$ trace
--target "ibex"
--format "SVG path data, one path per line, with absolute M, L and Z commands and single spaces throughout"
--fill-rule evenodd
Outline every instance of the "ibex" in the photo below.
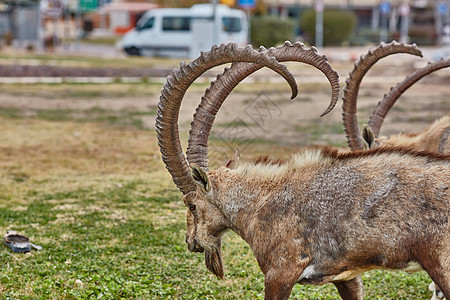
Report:
M 313 148 L 302 151 L 283 163 L 274 163 L 269 160 L 257 162 L 240 162 L 238 152 L 226 166 L 207 173 L 207 141 L 217 110 L 231 90 L 217 85 L 234 86 L 244 78 L 240 73 L 266 66 L 278 71 L 290 82 L 295 97 L 296 92 L 292 77 L 279 61 L 295 60 L 312 64 L 325 73 L 332 86 L 333 96 L 326 113 L 335 106 L 339 92 L 337 76 L 324 57 L 317 55 L 315 49 L 305 49 L 303 45 L 286 43 L 283 47 L 255 51 L 249 47 L 242 49 L 230 44 L 214 48 L 187 65 L 183 64 L 169 76 L 161 94 L 156 121 L 158 138 L 163 160 L 176 185 L 183 194 L 184 205 L 188 208 L 186 241 L 191 252 L 205 252 L 206 267 L 220 279 L 224 275 L 221 245 L 222 236 L 229 229 L 233 230 L 249 244 L 265 277 L 265 299 L 288 299 L 294 284 L 315 284 L 334 283 L 343 299 L 362 299 L 362 286 L 359 274 L 367 270 L 382 268 L 393 269 L 411 269 L 419 266 L 425 269 L 448 297 L 450 293 L 450 191 L 450 156 L 417 152 L 401 148 L 377 149 L 364 152 L 341 152 L 332 148 Z M 180 145 L 177 122 L 181 102 L 186 91 L 192 82 L 208 69 L 229 62 L 234 62 L 203 97 L 191 127 L 187 160 Z
M 392 135 L 388 138 L 378 138 L 381 126 L 386 115 L 401 95 L 410 87 L 425 76 L 440 69 L 450 67 L 450 59 L 442 59 L 439 61 L 433 62 L 409 75 L 401 82 L 391 89 L 389 93 L 384 96 L 383 100 L 379 102 L 377 107 L 370 117 L 368 125 L 364 125 L 360 135 L 358 124 L 358 120 L 356 112 L 357 108 L 357 100 L 360 85 L 364 76 L 375 63 L 386 56 L 398 53 L 407 53 L 419 56 L 423 55 L 416 45 L 410 45 L 400 44 L 395 41 L 387 45 L 383 43 L 360 58 L 349 75 L 344 89 L 343 104 L 343 113 L 344 127 L 347 134 L 348 144 L 352 150 L 370 149 L 376 147 L 407 147 L 419 151 L 426 151 L 444 154 L 450 154 L 450 114 L 443 117 L 421 132 L 417 133 L 401 134 Z M 439 288 L 434 285 L 430 286 L 435 286 L 433 299 L 442 299 L 443 295 Z
M 425 76 L 435 71 L 445 68 L 450 67 L 450 59 L 442 59 L 439 61 L 433 62 L 409 75 L 405 79 L 390 90 L 379 103 L 377 107 L 370 117 L 367 127 L 366 125 L 360 133 L 358 125 L 357 110 L 357 102 L 359 87 L 364 76 L 375 63 L 382 58 L 392 54 L 401 53 L 407 53 L 419 56 L 422 56 L 421 52 L 416 45 L 407 45 L 394 42 L 388 44 L 382 44 L 365 55 L 361 57 L 350 74 L 347 80 L 344 88 L 343 117 L 345 130 L 347 134 L 348 144 L 352 150 L 360 150 L 370 148 L 377 146 L 401 146 L 412 147 L 414 150 L 450 154 L 450 115 L 445 116 L 440 119 L 420 133 L 414 133 L 393 135 L 389 138 L 378 138 L 381 126 L 386 115 L 401 95 L 414 84 Z
M 371 126 L 369 125 L 365 125 L 362 130 L 362 137 L 367 148 L 371 148 L 383 146 L 403 146 L 412 148 L 419 151 L 426 151 L 446 154 L 450 154 L 450 114 L 439 119 L 422 131 L 417 133 L 404 133 L 391 135 L 389 138 L 383 137 L 376 137 Z

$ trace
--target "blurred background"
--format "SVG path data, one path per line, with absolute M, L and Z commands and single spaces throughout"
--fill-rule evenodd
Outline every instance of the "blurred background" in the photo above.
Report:
M 141 1 L 91 0 L 55 0 L 21 1 L 1 1 L 0 17 L 0 233 L 14 229 L 45 249 L 17 256 L 6 247 L 0 250 L 0 299 L 264 299 L 264 277 L 249 247 L 234 233 L 224 238 L 226 281 L 216 280 L 204 266 L 204 256 L 188 253 L 185 242 L 186 214 L 180 194 L 163 165 L 156 137 L 155 122 L 162 85 L 181 60 L 190 60 L 217 43 L 233 42 L 268 47 L 279 45 L 288 40 L 316 46 L 339 74 L 342 87 L 357 59 L 382 41 L 395 40 L 418 44 L 424 57 L 402 54 L 386 57 L 372 67 L 365 77 L 358 94 L 358 119 L 362 125 L 392 86 L 431 61 L 450 57 L 450 1 L 302 0 L 224 0 L 220 1 L 166 0 Z M 320 71 L 306 64 L 287 61 L 287 66 L 299 84 L 299 96 L 290 101 L 290 87 L 274 72 L 262 69 L 240 83 L 220 109 L 209 138 L 208 157 L 210 169 L 225 165 L 238 147 L 244 159 L 266 154 L 283 159 L 307 145 L 330 145 L 348 148 L 342 121 L 342 99 L 327 116 L 319 117 L 330 101 L 330 85 Z M 387 116 L 380 135 L 419 132 L 450 111 L 450 67 L 426 76 L 406 92 Z M 431 299 L 429 276 L 424 272 L 413 274 L 373 271 L 363 275 L 366 299 Z M 205 90 L 222 70 L 212 69 L 194 82 L 184 97 L 178 121 L 181 143 L 186 147 L 192 116 Z M 332 285 L 318 286 L 295 286 L 292 299 L 338 299 L 337 292 Z
M 3 48 L 8 47 L 40 52 L 61 51 L 65 52 L 96 51 L 105 55 L 126 53 L 134 55 L 189 57 L 196 57 L 200 50 L 209 49 L 211 45 L 229 41 L 235 41 L 241 44 L 251 43 L 255 47 L 262 45 L 266 47 L 274 46 L 287 40 L 298 40 L 310 45 L 321 46 L 362 46 L 394 40 L 422 45 L 434 45 L 445 46 L 450 44 L 450 0 L 413 0 L 407 1 L 393 0 L 389 1 L 371 0 L 190 0 L 134 0 L 130 1 L 118 0 L 20 0 L 15 1 L 2 1 L 0 7 L 0 44 Z M 145 32 L 160 30 L 162 41 L 154 41 L 147 45 L 142 41 L 124 45 L 123 37 L 137 25 L 141 35 Z M 189 40 L 183 49 L 168 53 L 163 51 L 175 47 L 169 43 L 175 33 L 189 34 Z M 152 20 L 148 15 L 153 10 L 155 15 L 172 18 L 160 20 L 163 24 L 143 22 Z M 188 49 L 196 44 L 196 40 L 203 40 L 202 44 L 191 51 Z M 237 13 L 234 9 L 241 11 L 245 17 L 236 19 Z M 169 12 L 169 8 L 186 8 L 177 12 Z M 148 35 L 137 39 L 156 39 Z M 148 52 L 143 51 L 142 47 L 147 47 Z M 235 36 L 240 33 L 239 41 Z M 222 29 L 225 35 L 220 37 Z

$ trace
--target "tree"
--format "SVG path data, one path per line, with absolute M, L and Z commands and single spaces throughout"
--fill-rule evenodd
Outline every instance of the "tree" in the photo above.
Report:
M 324 23 L 323 38 L 325 46 L 336 45 L 341 45 L 342 43 L 350 38 L 357 24 L 357 17 L 354 12 L 342 10 L 324 10 Z M 305 35 L 306 40 L 311 44 L 314 44 L 315 40 L 315 31 L 316 15 L 315 11 L 311 9 L 304 12 L 301 16 L 301 27 Z

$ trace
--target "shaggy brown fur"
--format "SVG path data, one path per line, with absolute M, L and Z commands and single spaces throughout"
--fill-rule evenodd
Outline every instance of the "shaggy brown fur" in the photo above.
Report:
M 188 232 L 187 241 L 190 249 L 197 247 L 207 253 L 205 257 L 208 268 L 219 277 L 223 276 L 223 265 L 220 253 L 220 240 L 226 229 L 232 229 L 250 245 L 265 276 L 265 287 L 266 299 L 287 299 L 294 284 L 321 284 L 333 282 L 343 299 L 363 299 L 359 274 L 370 269 L 402 269 L 413 270 L 418 266 L 424 269 L 441 288 L 447 298 L 450 294 L 450 157 L 400 148 L 376 149 L 364 152 L 345 153 L 333 148 L 306 149 L 282 164 L 256 164 L 252 162 L 240 162 L 238 156 L 231 160 L 232 169 L 223 167 L 207 174 L 195 165 L 191 166 L 193 179 L 198 185 L 197 191 L 184 196 L 185 205 L 193 209 L 188 219 Z
M 401 134 L 393 135 L 387 139 L 384 137 L 375 139 L 372 131 L 369 126 L 364 127 L 362 135 L 365 144 L 367 148 L 378 147 L 389 147 L 402 146 L 419 151 L 427 151 L 433 153 L 446 154 L 450 154 L 450 115 L 447 115 L 438 120 L 423 131 L 418 133 Z M 435 288 L 434 294 L 438 295 L 442 294 L 438 286 L 434 284 Z M 438 298 L 442 300 L 442 297 Z

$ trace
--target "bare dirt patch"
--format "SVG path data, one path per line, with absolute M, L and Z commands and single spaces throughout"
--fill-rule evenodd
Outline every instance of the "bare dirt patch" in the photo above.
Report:
M 330 88 L 322 74 L 316 70 L 296 64 L 288 64 L 298 81 L 300 92 L 296 99 L 290 100 L 290 92 L 287 84 L 274 79 L 274 74 L 266 70 L 259 71 L 253 77 L 253 83 L 242 83 L 228 98 L 219 112 L 211 136 L 220 140 L 234 139 L 250 141 L 267 141 L 284 145 L 330 144 L 345 146 L 346 142 L 342 127 L 341 98 L 334 110 L 323 118 L 318 117 L 328 105 L 330 94 Z M 143 96 L 134 94 L 115 97 L 98 94 L 91 97 L 75 97 L 84 86 L 68 84 L 66 88 L 69 92 L 58 98 L 61 88 L 51 97 L 46 96 L 51 89 L 44 94 L 40 93 L 38 84 L 36 96 L 19 95 L 15 92 L 4 91 L 0 101 L 0 107 L 20 109 L 32 116 L 36 110 L 69 110 L 82 112 L 96 108 L 115 111 L 143 112 L 151 109 L 156 110 L 162 85 L 149 87 L 150 93 L 145 93 L 146 89 L 145 84 L 136 85 L 136 89 L 143 91 Z M 388 115 L 380 134 L 385 135 L 401 132 L 416 132 L 422 130 L 434 120 L 450 112 L 450 75 L 448 70 L 441 70 L 418 83 L 405 93 L 394 108 Z M 368 73 L 363 82 L 359 94 L 358 114 L 361 122 L 367 122 L 368 117 L 386 92 L 407 74 L 414 70 L 414 60 L 409 61 L 401 60 L 402 64 L 390 58 L 379 63 Z M 181 108 L 179 123 L 182 134 L 188 132 L 193 115 L 205 88 L 197 86 L 187 92 Z M 123 84 L 100 84 L 89 89 L 110 90 L 133 89 Z M 342 84 L 352 67 L 351 63 L 337 62 L 337 69 L 341 75 Z M 154 130 L 154 115 L 144 115 L 140 117 L 145 128 Z M 70 74 L 70 70 L 78 72 L 83 68 L 73 68 L 65 70 Z M 125 70 L 122 75 L 132 74 L 131 70 Z M 30 75 L 33 69 L 25 68 Z M 238 141 L 231 146 L 241 146 Z M 105 68 L 97 68 L 96 72 L 100 72 Z M 135 70 L 135 74 L 139 74 L 140 70 Z M 75 95 L 70 97 L 70 91 Z

